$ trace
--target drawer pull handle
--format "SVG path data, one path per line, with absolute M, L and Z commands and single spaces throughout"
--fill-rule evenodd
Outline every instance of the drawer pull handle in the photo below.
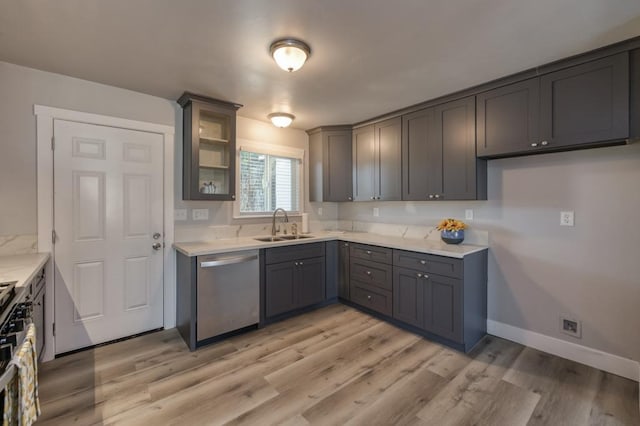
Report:
M 371 255 L 371 251 L 369 250 L 367 250 L 366 253 L 367 255 Z
M 372 298 L 372 296 L 371 295 L 367 295 L 367 300 L 371 300 Z
M 426 260 L 420 260 L 420 264 L 425 265 L 426 264 Z
M 366 271 L 366 275 L 370 276 L 371 275 L 371 271 Z

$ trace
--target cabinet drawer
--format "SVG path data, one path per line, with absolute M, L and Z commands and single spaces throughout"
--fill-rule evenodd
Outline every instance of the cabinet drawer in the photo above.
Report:
M 351 244 L 350 254 L 351 258 L 354 258 L 368 260 L 390 264 L 392 263 L 392 249 L 376 246 L 360 244 L 355 244 Z
M 463 274 L 463 259 L 449 258 L 450 257 L 432 255 L 415 252 L 399 250 L 393 250 L 393 265 L 412 269 L 418 271 L 446 276 L 456 278 L 462 278 Z
M 391 316 L 392 314 L 392 292 L 362 283 L 358 281 L 352 280 L 350 292 L 352 302 L 356 303 L 362 306 L 386 315 Z
M 270 248 L 266 249 L 265 256 L 265 263 L 270 264 L 316 257 L 325 257 L 325 247 L 324 242 L 319 242 L 317 243 L 305 243 L 289 246 Z
M 350 278 L 356 280 L 388 290 L 392 290 L 392 269 L 391 265 L 363 260 L 357 259 L 351 261 L 350 270 Z

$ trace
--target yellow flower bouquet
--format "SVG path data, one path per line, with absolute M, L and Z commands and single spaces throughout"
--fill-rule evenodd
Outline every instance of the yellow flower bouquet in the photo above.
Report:
M 461 243 L 464 239 L 464 229 L 468 228 L 464 222 L 451 218 L 446 218 L 441 221 L 436 227 L 436 229 L 441 231 L 441 238 L 445 243 L 452 244 L 457 244 Z

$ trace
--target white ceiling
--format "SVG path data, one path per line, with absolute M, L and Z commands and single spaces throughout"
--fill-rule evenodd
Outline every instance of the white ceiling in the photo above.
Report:
M 640 0 L 223 0 L 55 0 L 0 0 L 0 60 L 112 85 L 175 100 L 185 90 L 243 104 L 240 115 L 266 121 L 266 114 L 278 110 L 295 113 L 294 127 L 307 129 L 318 125 L 352 123 L 581 52 L 640 35 Z M 313 53 L 304 68 L 290 75 L 277 68 L 267 52 L 272 40 L 285 36 L 297 37 L 309 43 Z

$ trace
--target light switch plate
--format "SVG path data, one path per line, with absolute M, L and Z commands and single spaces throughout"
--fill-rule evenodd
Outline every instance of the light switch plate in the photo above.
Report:
M 193 209 L 192 212 L 192 218 L 194 221 L 197 220 L 208 220 L 209 213 L 209 209 Z
M 466 209 L 465 212 L 465 220 L 473 220 L 474 218 L 474 214 L 473 209 Z
M 561 211 L 560 220 L 560 225 L 563 226 L 574 226 L 574 211 Z
M 177 221 L 186 221 L 187 219 L 187 209 L 175 209 L 174 214 L 174 220 Z

